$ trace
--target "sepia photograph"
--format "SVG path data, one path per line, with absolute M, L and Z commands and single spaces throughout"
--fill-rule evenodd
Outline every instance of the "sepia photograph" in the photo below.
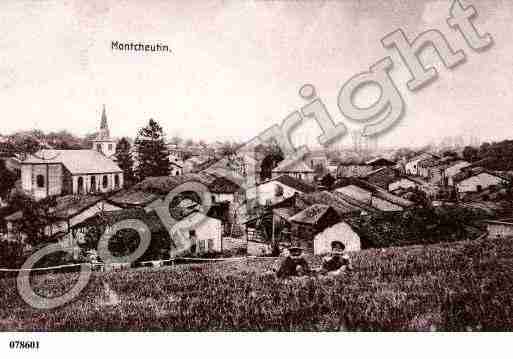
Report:
M 71 346 L 111 341 L 126 351 L 147 341 L 161 345 L 180 341 L 173 333 L 191 333 L 182 356 L 195 346 L 200 350 L 236 345 L 239 358 L 258 337 L 276 355 L 293 355 L 302 345 L 327 349 L 308 358 L 345 354 L 341 347 L 361 338 L 356 348 L 374 347 L 376 357 L 389 336 L 369 346 L 377 332 L 410 335 L 421 343 L 440 332 L 476 338 L 513 331 L 513 42 L 513 2 L 504 0 L 185 0 L 3 0 L 0 4 L 0 102 L 3 108 L 0 135 L 0 337 L 7 356 L 22 352 L 59 351 L 50 341 L 60 338 Z

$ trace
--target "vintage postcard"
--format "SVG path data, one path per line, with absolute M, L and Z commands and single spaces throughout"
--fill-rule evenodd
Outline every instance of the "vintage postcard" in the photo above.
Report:
M 513 2 L 497 0 L 342 0 L 338 1 L 108 0 L 5 0 L 0 3 L 0 100 L 3 116 L 0 129 L 0 330 L 7 354 L 41 351 L 45 340 L 30 333 L 76 334 L 94 332 L 194 332 L 207 338 L 207 332 L 275 332 L 329 332 L 510 332 L 513 328 L 513 80 L 512 64 Z M 300 337 L 304 344 L 313 344 L 314 336 Z

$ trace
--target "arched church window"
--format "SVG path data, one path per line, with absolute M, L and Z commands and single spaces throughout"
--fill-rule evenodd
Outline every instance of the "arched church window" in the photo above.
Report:
M 37 175 L 36 180 L 36 184 L 38 188 L 44 188 L 45 186 L 45 177 L 42 175 Z
M 97 190 L 96 177 L 94 176 L 91 177 L 90 191 L 92 192 L 96 192 Z
M 78 193 L 80 194 L 84 193 L 84 181 L 83 177 L 78 177 Z
M 107 175 L 104 175 L 102 181 L 103 188 L 107 188 L 108 186 L 108 179 Z
M 119 179 L 119 175 L 117 173 L 114 178 L 115 186 L 117 188 L 118 188 L 120 184 L 119 181 L 120 183 Z

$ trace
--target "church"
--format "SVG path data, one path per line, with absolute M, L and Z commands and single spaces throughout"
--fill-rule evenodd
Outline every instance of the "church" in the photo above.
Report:
M 37 200 L 51 196 L 77 195 L 93 193 L 105 193 L 123 188 L 123 172 L 114 160 L 116 141 L 110 135 L 105 106 L 103 106 L 99 133 L 92 143 L 92 149 L 78 150 L 64 150 L 44 149 L 30 156 L 21 163 L 21 181 L 22 189 Z

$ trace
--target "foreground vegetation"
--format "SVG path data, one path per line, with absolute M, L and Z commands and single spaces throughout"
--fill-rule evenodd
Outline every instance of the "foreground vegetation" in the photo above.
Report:
M 178 330 L 182 331 L 195 330 L 274 330 L 278 331 L 305 330 L 510 330 L 513 326 L 513 242 L 509 240 L 485 240 L 457 242 L 435 245 L 369 250 L 354 255 L 354 271 L 338 278 L 304 278 L 279 281 L 267 272 L 278 264 L 277 259 L 247 259 L 239 261 L 167 267 L 155 270 L 144 269 L 124 272 L 95 273 L 89 285 L 75 301 L 59 309 L 48 311 L 35 310 L 26 305 L 17 294 L 15 280 L 11 278 L 0 279 L 0 330 Z M 61 292 L 72 284 L 78 274 L 72 273 L 38 275 L 33 278 L 34 285 L 41 294 L 50 295 Z M 319 258 L 309 258 L 314 263 Z

